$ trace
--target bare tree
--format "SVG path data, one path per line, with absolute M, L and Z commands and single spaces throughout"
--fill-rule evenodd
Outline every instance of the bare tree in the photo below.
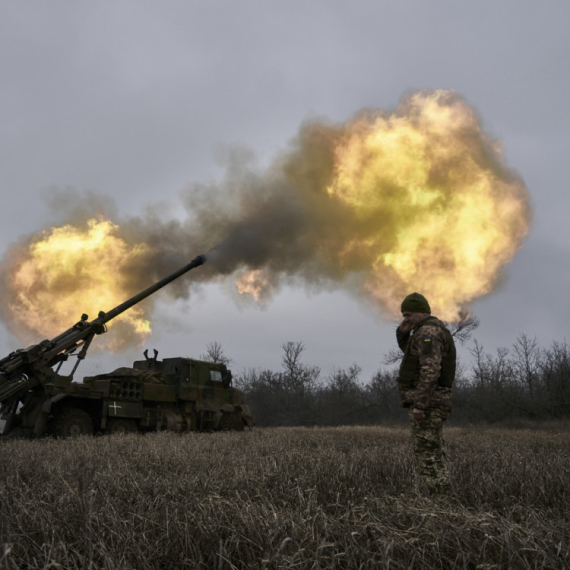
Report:
M 343 398 L 349 395 L 360 394 L 361 388 L 359 381 L 359 376 L 362 370 L 357 364 L 352 364 L 347 370 L 339 368 L 334 368 L 328 379 L 329 381 L 329 389 L 335 393 L 338 397 Z
M 524 333 L 519 335 L 513 347 L 515 354 L 518 358 L 512 363 L 520 379 L 526 386 L 532 399 L 535 389 L 535 385 L 539 372 L 540 356 L 540 352 L 536 338 L 531 339 Z
M 570 346 L 566 341 L 562 342 L 554 341 L 551 347 L 543 351 L 541 362 L 541 376 L 547 395 L 551 412 L 555 416 L 569 415 L 570 409 Z
M 401 407 L 400 399 L 397 388 L 397 370 L 387 371 L 380 369 L 372 376 L 371 382 L 366 386 L 366 393 L 370 405 L 375 405 L 379 409 L 378 418 L 382 420 L 401 417 Z
M 226 356 L 220 343 L 216 341 L 206 344 L 206 353 L 200 355 L 200 359 L 218 364 L 229 365 L 233 360 L 227 356 Z
M 470 339 L 473 333 L 480 325 L 479 319 L 474 315 L 467 316 L 464 312 L 463 317 L 459 322 L 453 323 L 445 323 L 455 340 L 459 341 L 459 343 L 463 345 L 466 341 Z
M 398 348 L 392 347 L 388 351 L 383 357 L 382 361 L 385 366 L 390 366 L 398 363 L 402 360 L 403 356 L 403 352 Z
M 363 424 L 403 420 L 397 386 L 397 368 L 380 370 L 366 383 L 360 381 L 360 368 L 355 364 L 346 369 L 335 368 L 321 383 L 319 377 L 320 367 L 306 365 L 302 362 L 305 346 L 300 342 L 283 343 L 282 371 L 250 370 L 238 375 L 237 383 L 246 393 L 254 414 L 263 425 L 324 425 Z M 522 334 L 511 349 L 501 348 L 491 353 L 486 352 L 481 343 L 475 340 L 470 349 L 472 360 L 467 366 L 458 365 L 454 398 L 454 416 L 458 421 L 475 422 L 481 421 L 490 422 L 517 421 L 521 418 L 546 419 L 570 417 L 570 343 L 555 341 L 551 347 L 542 349 L 536 340 Z M 462 334 L 464 339 L 476 326 L 477 322 L 464 322 L 453 329 L 456 334 Z
M 476 362 L 472 365 L 473 379 L 476 386 L 482 389 L 489 383 L 489 377 L 488 362 L 482 345 L 475 339 L 474 346 L 469 351 Z
M 303 396 L 312 392 L 316 388 L 320 373 L 320 368 L 316 366 L 310 366 L 306 365 L 301 362 L 301 356 L 305 349 L 303 342 L 295 342 L 289 341 L 282 345 L 283 352 L 282 363 L 284 370 L 284 376 L 293 393 L 299 396 Z

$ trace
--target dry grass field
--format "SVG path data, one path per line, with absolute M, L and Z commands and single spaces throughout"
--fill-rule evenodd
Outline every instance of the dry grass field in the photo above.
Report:
M 242 433 L 128 435 L 67 440 L 0 441 L 0 569 L 31 568 L 177 569 L 184 568 L 322 569 L 327 568 L 481 568 L 549 569 L 570 567 L 570 432 L 563 430 L 517 430 L 448 428 L 445 434 L 457 497 L 453 502 L 435 503 L 424 497 L 415 480 L 408 432 L 404 428 L 294 428 L 256 429 Z

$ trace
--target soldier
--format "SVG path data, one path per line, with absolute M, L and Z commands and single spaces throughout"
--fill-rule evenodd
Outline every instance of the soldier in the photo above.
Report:
M 451 494 L 451 489 L 442 432 L 443 423 L 451 411 L 452 389 L 456 365 L 456 351 L 452 335 L 442 322 L 431 315 L 431 310 L 428 302 L 424 296 L 418 293 L 412 293 L 405 298 L 401 306 L 403 320 L 396 332 L 398 344 L 404 354 L 398 377 L 398 389 L 404 407 L 409 408 L 415 457 L 418 469 L 432 496 L 444 496 Z

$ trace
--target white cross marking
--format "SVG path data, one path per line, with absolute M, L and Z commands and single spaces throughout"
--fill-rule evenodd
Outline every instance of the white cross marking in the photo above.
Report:
M 114 414 L 116 417 L 117 413 L 117 409 L 122 409 L 122 406 L 118 406 L 114 400 L 112 407 L 110 404 L 109 407 L 109 408 L 114 410 Z

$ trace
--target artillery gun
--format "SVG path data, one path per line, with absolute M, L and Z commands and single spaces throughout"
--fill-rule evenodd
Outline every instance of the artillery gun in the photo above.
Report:
M 79 322 L 53 339 L 13 352 L 0 360 L 0 418 L 5 420 L 4 437 L 13 432 L 23 435 L 38 436 L 47 432 L 59 436 L 70 436 L 82 434 L 168 430 L 179 431 L 194 430 L 239 429 L 255 424 L 241 391 L 231 387 L 231 373 L 224 365 L 185 358 L 169 358 L 159 362 L 157 350 L 151 358 L 145 350 L 145 361 L 136 361 L 132 368 L 120 368 L 113 372 L 84 379 L 82 383 L 72 382 L 79 363 L 83 360 L 94 337 L 107 331 L 108 322 L 190 270 L 203 264 L 207 258 L 201 254 L 185 266 L 106 313 L 101 311 L 96 319 L 89 322 L 85 313 Z M 69 376 L 59 374 L 61 366 L 71 356 L 76 356 L 77 360 Z

